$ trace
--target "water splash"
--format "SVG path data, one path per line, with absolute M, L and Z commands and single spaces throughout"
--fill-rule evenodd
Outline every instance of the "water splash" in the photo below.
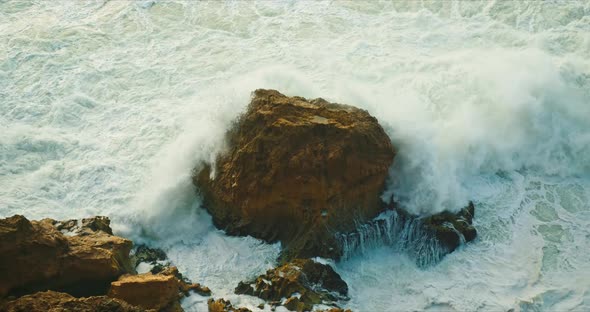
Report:
M 365 254 L 372 251 L 378 247 L 387 246 L 391 247 L 394 251 L 406 253 L 414 260 L 419 267 L 426 267 L 438 263 L 450 251 L 444 246 L 434 237 L 432 233 L 426 230 L 420 218 L 411 218 L 405 217 L 392 210 L 380 214 L 382 215 L 367 223 L 357 226 L 356 231 L 346 234 L 336 234 L 337 240 L 341 248 L 343 261 L 359 254 Z M 460 233 L 449 223 L 451 227 L 455 230 L 461 239 L 461 244 L 465 243 L 465 237 Z

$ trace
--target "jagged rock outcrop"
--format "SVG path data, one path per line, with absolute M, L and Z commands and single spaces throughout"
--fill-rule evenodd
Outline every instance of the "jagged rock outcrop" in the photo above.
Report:
M 122 274 L 134 272 L 129 256 L 132 245 L 132 241 L 112 235 L 107 218 L 101 217 L 86 219 L 81 222 L 67 221 L 63 223 L 50 219 L 31 221 L 20 215 L 0 220 L 0 277 L 0 297 L 8 294 L 20 295 L 42 290 L 55 290 L 62 291 L 78 296 L 88 296 L 106 293 L 111 281 L 115 280 Z
M 233 306 L 229 300 L 220 299 L 216 300 L 212 299 L 208 299 L 208 312 L 250 312 L 252 311 L 246 308 L 237 308 L 233 307 Z
M 143 312 L 147 310 L 131 305 L 126 302 L 104 296 L 97 296 L 85 298 L 77 298 L 65 293 L 50 291 L 46 291 L 24 296 L 17 299 L 0 304 L 0 311 L 11 312 L 63 312 L 70 311 L 93 312 Z M 157 312 L 152 310 L 151 312 Z
M 318 256 L 337 259 L 341 253 L 332 233 L 353 231 L 356 223 L 370 220 L 382 211 L 381 193 L 395 154 L 391 141 L 375 118 L 366 111 L 347 105 L 330 103 L 322 99 L 309 100 L 299 97 L 288 97 L 274 90 L 256 90 L 246 113 L 240 117 L 235 126 L 227 135 L 228 150 L 218 157 L 213 167 L 207 165 L 194 175 L 193 182 L 203 194 L 206 207 L 213 217 L 214 224 L 232 235 L 249 235 L 271 242 L 280 241 L 283 247 L 282 260 Z
M 109 297 L 120 299 L 137 306 L 147 309 L 154 309 L 160 311 L 183 311 L 180 305 L 180 299 L 189 294 L 191 290 L 203 295 L 210 295 L 211 291 L 209 289 L 198 284 L 191 284 L 187 283 L 182 275 L 178 272 L 177 268 L 172 266 L 165 269 L 157 274 L 147 273 L 135 275 L 123 275 L 118 280 L 111 283 L 111 287 L 108 293 Z
M 282 305 L 292 311 L 310 311 L 313 307 L 313 305 L 321 303 L 331 305 L 337 300 L 347 300 L 348 286 L 334 270 L 328 265 L 321 264 L 309 259 L 295 259 L 289 263 L 267 271 L 266 274 L 260 276 L 253 281 L 249 282 L 240 282 L 234 291 L 238 294 L 244 294 L 256 296 L 267 301 L 272 305 Z

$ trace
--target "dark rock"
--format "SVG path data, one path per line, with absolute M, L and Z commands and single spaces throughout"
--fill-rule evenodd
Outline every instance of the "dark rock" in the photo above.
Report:
M 307 308 L 309 308 L 308 306 L 297 297 L 290 297 L 284 302 L 283 306 L 289 310 L 292 311 L 303 311 Z
M 378 218 L 366 223 L 359 225 L 355 231 L 348 233 L 341 233 L 335 234 L 343 252 L 343 257 L 348 258 L 356 254 L 364 252 L 378 246 L 387 245 L 394 247 L 398 251 L 406 252 L 420 267 L 426 267 L 437 263 L 447 254 L 453 251 L 462 244 L 467 243 L 476 238 L 477 233 L 472 224 L 474 213 L 474 206 L 472 202 L 458 213 L 445 212 L 429 216 L 417 216 L 411 214 L 391 203 L 387 208 L 388 212 Z
M 150 268 L 150 273 L 155 274 L 157 274 L 161 272 L 166 269 L 167 266 L 163 264 L 157 263 L 156 264 L 155 263 L 151 269 Z
M 444 212 L 420 219 L 425 228 L 425 229 L 434 235 L 439 242 L 450 252 L 454 251 L 458 247 L 462 244 L 469 242 L 475 239 L 478 233 L 472 223 L 475 211 L 474 202 L 470 202 L 468 206 L 459 211 L 458 213 Z
M 145 245 L 139 245 L 135 250 L 134 257 L 137 264 L 144 262 L 152 264 L 156 264 L 159 261 L 167 261 L 167 255 L 163 250 L 155 248 L 151 248 Z
M 294 259 L 294 260 L 277 268 L 269 270 L 263 275 L 250 282 L 240 282 L 234 291 L 238 294 L 245 294 L 255 296 L 265 300 L 272 305 L 278 305 L 284 297 L 286 298 L 285 307 L 291 310 L 298 311 L 307 311 L 311 310 L 314 304 L 333 304 L 334 301 L 347 299 L 348 286 L 334 270 L 328 265 L 321 264 L 309 259 Z

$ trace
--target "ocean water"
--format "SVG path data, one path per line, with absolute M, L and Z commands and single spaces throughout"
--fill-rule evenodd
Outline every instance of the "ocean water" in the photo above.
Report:
M 590 307 L 590 7 L 589 1 L 211 1 L 44 1 L 0 1 L 0 218 L 19 213 L 31 218 L 69 219 L 95 215 L 109 215 L 117 233 L 164 249 L 184 274 L 214 290 L 212 295 L 258 311 L 259 299 L 231 294 L 239 281 L 256 276 L 272 266 L 280 248 L 251 238 L 230 237 L 213 227 L 190 182 L 191 170 L 223 150 L 223 134 L 248 103 L 251 91 L 257 88 L 275 88 L 284 93 L 357 105 L 377 117 L 399 150 L 384 197 L 392 194 L 408 209 L 421 215 L 457 209 L 474 199 L 479 237 L 431 268 L 419 268 L 407 256 L 388 247 L 376 247 L 333 266 L 349 285 L 351 301 L 341 303 L 355 311 L 397 311 L 420 310 L 445 311 L 587 311 Z M 194 294 L 182 302 L 187 311 L 205 311 L 207 299 Z

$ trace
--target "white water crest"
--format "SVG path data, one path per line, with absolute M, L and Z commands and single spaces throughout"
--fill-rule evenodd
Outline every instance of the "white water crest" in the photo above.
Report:
M 248 103 L 255 88 L 273 88 L 285 93 L 355 105 L 368 110 L 386 129 L 398 151 L 384 197 L 393 196 L 404 207 L 417 214 L 427 215 L 446 210 L 456 211 L 474 199 L 478 238 L 429 268 L 418 267 L 409 254 L 389 245 L 376 245 L 334 266 L 350 286 L 350 301 L 343 304 L 357 311 L 448 310 L 584 311 L 590 309 L 590 87 L 590 3 L 586 1 L 211 1 L 0 1 L 0 217 L 22 214 L 28 217 L 66 219 L 98 215 L 110 216 L 116 233 L 165 249 L 180 270 L 193 280 L 211 287 L 215 298 L 226 298 L 257 312 L 260 299 L 232 294 L 237 282 L 258 275 L 273 266 L 280 247 L 249 238 L 230 237 L 214 228 L 191 183 L 191 171 L 224 149 L 223 134 Z M 192 296 L 183 302 L 188 311 L 204 310 L 206 298 Z

